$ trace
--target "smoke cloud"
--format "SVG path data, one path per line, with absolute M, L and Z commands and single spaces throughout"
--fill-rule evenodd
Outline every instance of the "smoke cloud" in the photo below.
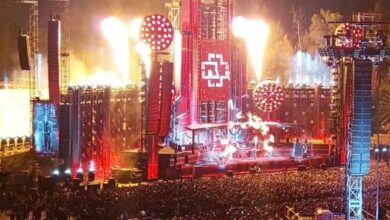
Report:
M 330 86 L 330 73 L 331 69 L 321 58 L 318 54 L 314 55 L 309 54 L 304 52 L 298 51 L 293 57 L 291 61 L 291 67 L 292 65 L 291 74 L 289 79 L 289 83 L 298 84 L 304 84 L 312 86 L 313 85 L 318 85 L 320 84 L 324 86 Z

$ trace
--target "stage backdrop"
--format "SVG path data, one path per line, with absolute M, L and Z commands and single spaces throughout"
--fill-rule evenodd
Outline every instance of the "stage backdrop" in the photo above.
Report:
M 230 86 L 230 44 L 228 40 L 202 40 L 202 43 L 200 47 L 201 55 L 201 60 L 199 68 L 199 101 L 211 101 L 228 100 L 229 96 Z

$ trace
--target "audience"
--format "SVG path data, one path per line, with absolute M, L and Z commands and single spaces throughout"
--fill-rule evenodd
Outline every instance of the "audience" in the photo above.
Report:
M 94 189 L 87 190 L 64 187 L 49 191 L 36 191 L 30 190 L 26 187 L 12 187 L 12 180 L 0 185 L 0 211 L 7 211 L 12 219 L 119 219 L 141 219 L 145 218 L 176 219 L 282 219 L 286 214 L 286 206 L 292 207 L 296 211 L 302 213 L 313 213 L 319 207 L 340 213 L 344 211 L 345 179 L 344 169 L 339 168 L 321 170 L 295 171 L 226 177 L 205 178 L 191 180 L 158 182 L 131 187 L 115 188 L 98 190 Z M 375 164 L 372 170 L 364 180 L 364 209 L 371 213 L 375 213 L 376 180 Z M 382 163 L 379 168 L 380 172 L 381 204 L 383 210 L 390 210 L 390 167 Z

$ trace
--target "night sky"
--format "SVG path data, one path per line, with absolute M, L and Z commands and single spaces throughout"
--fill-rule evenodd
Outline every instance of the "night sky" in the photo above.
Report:
M 103 18 L 110 16 L 117 16 L 124 20 L 129 20 L 133 18 L 142 16 L 153 13 L 159 13 L 166 14 L 164 7 L 165 0 L 73 0 L 71 7 L 71 52 L 84 59 L 92 59 L 91 54 L 98 50 L 101 40 L 99 26 L 99 21 Z M 291 11 L 293 7 L 302 7 L 305 17 L 304 23 L 307 28 L 310 24 L 310 19 L 313 13 L 319 12 L 320 8 L 333 10 L 342 14 L 346 19 L 350 19 L 352 12 L 363 11 L 367 12 L 373 9 L 376 1 L 372 0 L 266 0 L 235 0 L 236 9 L 235 14 L 251 18 L 263 18 L 267 20 L 274 20 L 279 21 L 287 33 L 292 33 L 292 19 Z M 20 77 L 21 73 L 18 62 L 17 47 L 16 37 L 18 33 L 19 26 L 26 27 L 28 18 L 28 12 L 26 6 L 15 4 L 15 0 L 0 0 L 0 82 L 7 78 L 11 81 L 16 77 Z M 46 41 L 47 35 L 46 26 L 49 16 L 49 5 L 46 0 L 41 0 L 39 8 L 40 10 L 40 52 L 46 54 Z M 381 2 L 384 8 L 390 8 L 390 0 L 382 0 Z

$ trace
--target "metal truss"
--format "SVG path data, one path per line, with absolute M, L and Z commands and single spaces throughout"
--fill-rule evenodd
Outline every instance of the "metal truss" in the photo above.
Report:
M 38 0 L 17 0 L 16 3 L 22 4 L 26 4 L 30 5 L 29 11 L 28 30 L 28 34 L 30 42 L 30 60 L 32 61 L 30 65 L 29 80 L 30 95 L 30 99 L 32 99 L 36 97 L 36 87 L 35 83 L 36 79 L 38 64 L 37 66 L 38 60 L 38 48 L 39 42 L 38 40 L 39 36 L 38 17 L 39 19 L 38 6 Z
M 39 44 L 39 25 L 38 21 L 39 17 L 38 4 L 38 0 L 17 0 L 16 3 L 22 4 L 26 4 L 30 6 L 29 10 L 28 31 L 29 41 L 30 47 L 29 56 L 31 63 L 30 62 L 29 81 L 29 85 L 30 107 L 30 131 L 32 132 L 33 109 L 33 105 L 32 100 L 37 96 L 36 87 L 36 79 L 38 71 L 38 54 L 39 48 L 38 50 Z
M 363 177 L 364 176 L 359 176 L 347 175 L 346 187 L 347 193 L 347 209 L 348 213 L 347 218 L 349 220 L 362 220 L 362 203 L 363 203 L 362 199 Z

